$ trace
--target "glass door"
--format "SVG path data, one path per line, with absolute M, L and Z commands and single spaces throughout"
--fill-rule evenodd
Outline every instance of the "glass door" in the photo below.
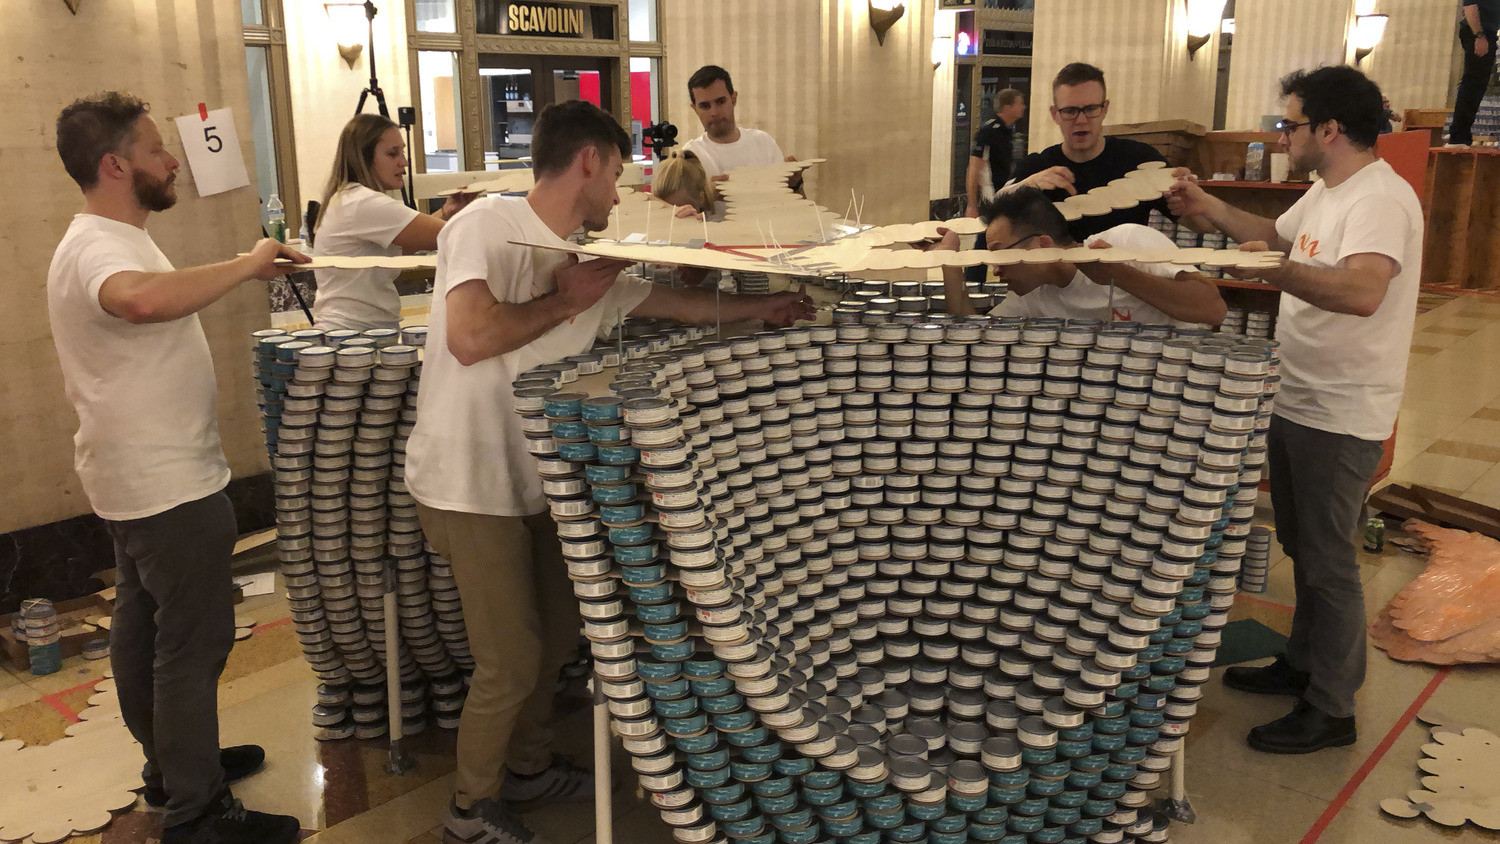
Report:
M 492 170 L 524 166 L 529 156 L 535 117 L 548 105 L 575 99 L 585 100 L 613 113 L 615 98 L 615 71 L 619 59 L 560 56 L 528 57 L 494 54 L 480 54 L 481 96 L 485 110 L 485 169 Z

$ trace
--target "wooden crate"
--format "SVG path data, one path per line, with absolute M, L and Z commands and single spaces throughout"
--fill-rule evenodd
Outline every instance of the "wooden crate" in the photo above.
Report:
M 1470 289 L 1500 289 L 1500 222 L 1497 218 L 1500 204 L 1500 150 L 1433 148 L 1429 152 L 1424 208 L 1426 215 L 1422 284 Z

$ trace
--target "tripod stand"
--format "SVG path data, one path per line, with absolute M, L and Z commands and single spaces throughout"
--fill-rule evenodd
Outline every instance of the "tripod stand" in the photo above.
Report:
M 366 0 L 362 3 L 367 21 L 369 46 L 368 57 L 370 77 L 368 86 L 361 91 L 355 110 L 356 115 L 362 113 L 368 98 L 373 94 L 379 115 L 389 118 L 390 116 L 383 90 L 379 83 L 375 58 L 375 41 L 373 22 L 378 11 L 372 0 Z M 416 208 L 414 189 L 404 182 L 402 189 L 402 201 L 409 207 Z M 407 149 L 411 151 L 409 126 L 407 136 Z

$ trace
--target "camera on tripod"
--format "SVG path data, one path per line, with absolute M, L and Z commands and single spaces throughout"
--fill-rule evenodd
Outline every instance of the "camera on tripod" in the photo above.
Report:
M 645 145 L 649 145 L 657 158 L 661 158 L 664 152 L 677 144 L 676 138 L 678 133 L 678 127 L 664 120 L 647 126 L 642 131 L 642 139 Z

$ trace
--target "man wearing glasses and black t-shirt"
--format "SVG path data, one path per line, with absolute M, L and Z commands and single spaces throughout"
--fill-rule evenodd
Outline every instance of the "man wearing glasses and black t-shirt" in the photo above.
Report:
M 1042 189 L 1050 200 L 1061 201 L 1070 195 L 1083 193 L 1123 177 L 1143 163 L 1166 160 L 1153 147 L 1135 140 L 1104 136 L 1102 129 L 1110 107 L 1103 70 L 1085 63 L 1073 63 L 1065 66 L 1053 80 L 1053 105 L 1049 112 L 1063 134 L 1063 142 L 1025 157 L 1017 166 L 1007 190 L 1022 185 Z M 1169 214 L 1165 199 L 1100 216 L 1084 217 L 1069 224 L 1070 233 L 1078 243 L 1091 236 L 1125 223 L 1147 224 L 1152 209 Z

